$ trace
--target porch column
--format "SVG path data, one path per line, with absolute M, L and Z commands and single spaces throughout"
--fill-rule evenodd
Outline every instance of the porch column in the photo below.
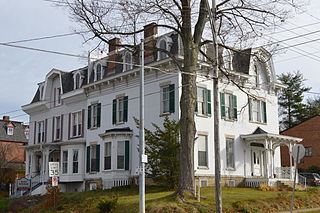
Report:
M 264 165 L 266 173 L 265 176 L 267 178 L 271 177 L 270 176 L 270 171 L 269 167 L 270 157 L 270 152 L 268 140 L 266 138 L 265 143 L 265 151 L 266 155 Z
M 290 165 L 290 180 L 293 180 L 294 176 L 293 178 L 293 170 L 292 167 L 293 169 L 292 164 L 292 152 L 293 146 L 292 148 L 292 144 L 290 141 L 289 146 L 289 151 Z
M 275 166 L 274 161 L 274 154 L 275 150 L 272 149 L 271 151 L 272 157 L 272 178 L 274 178 L 275 171 L 274 170 L 275 168 L 274 164 Z
M 49 169 L 49 154 L 50 152 L 48 148 L 46 151 L 46 161 L 45 159 L 46 165 L 44 166 L 45 170 L 45 174 L 47 174 L 45 176 L 46 180 L 45 181 L 49 180 L 48 179 Z

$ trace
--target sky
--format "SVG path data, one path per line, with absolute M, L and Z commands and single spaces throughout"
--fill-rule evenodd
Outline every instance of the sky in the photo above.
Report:
M 30 103 L 37 89 L 37 83 L 44 81 L 46 74 L 54 68 L 66 71 L 69 71 L 86 65 L 87 61 L 86 59 L 51 54 L 4 46 L 0 45 L 0 118 L 5 115 L 9 115 L 12 119 L 24 122 L 28 122 L 28 116 L 21 110 L 21 106 Z M 318 39 L 320 32 L 316 33 L 320 25 L 320 1 L 316 0 L 310 0 L 310 4 L 304 8 L 305 12 L 297 14 L 295 17 L 288 20 L 280 27 L 262 39 L 271 39 L 274 41 L 295 37 L 303 34 L 310 33 L 309 35 L 296 39 L 292 39 L 285 43 L 281 43 L 280 48 L 300 44 L 299 46 L 287 49 L 273 56 L 276 73 L 291 72 L 300 70 L 306 80 L 305 85 L 313 88 L 311 92 L 320 93 L 320 75 L 318 69 L 320 62 L 320 40 L 304 44 L 300 43 Z M 62 8 L 56 7 L 51 3 L 44 0 L 0 0 L 0 43 L 4 43 L 34 38 L 70 33 L 80 29 L 78 24 L 73 22 L 70 18 L 67 10 Z M 55 51 L 68 53 L 85 56 L 94 46 L 92 43 L 84 44 L 83 38 L 79 35 L 66 36 L 66 37 L 47 39 L 39 41 L 16 43 L 18 45 Z M 316 94 L 308 94 L 309 97 Z

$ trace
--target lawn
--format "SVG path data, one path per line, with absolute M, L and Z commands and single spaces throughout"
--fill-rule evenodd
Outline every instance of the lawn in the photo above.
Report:
M 85 212 L 99 213 L 97 205 L 103 198 L 118 197 L 117 208 L 111 212 L 118 213 L 133 213 L 138 212 L 139 206 L 139 202 L 138 188 L 120 188 L 109 190 L 92 191 L 73 193 L 64 193 L 59 195 L 58 202 L 55 209 L 52 208 L 52 204 L 48 203 L 45 198 L 37 197 L 35 202 L 34 198 L 25 198 L 21 200 L 13 200 L 8 204 L 8 209 L 20 206 L 24 206 L 24 208 L 18 209 L 11 209 L 12 211 L 17 212 L 32 213 L 37 212 L 41 213 L 60 212 L 80 213 Z M 246 188 L 223 188 L 222 196 L 224 212 L 232 213 L 233 212 L 275 212 L 289 209 L 291 193 L 286 191 L 262 191 L 258 189 Z M 173 191 L 167 191 L 162 188 L 147 187 L 146 200 L 146 213 L 163 213 L 176 212 L 180 213 L 193 212 L 214 212 L 214 188 L 210 187 L 205 187 L 201 189 L 201 196 L 204 196 L 199 204 L 196 199 L 189 198 L 185 200 L 198 206 L 177 202 L 173 195 Z M 296 192 L 296 197 L 295 208 L 311 208 L 320 206 L 320 192 L 317 188 L 303 192 Z M 28 203 L 31 205 L 24 205 Z

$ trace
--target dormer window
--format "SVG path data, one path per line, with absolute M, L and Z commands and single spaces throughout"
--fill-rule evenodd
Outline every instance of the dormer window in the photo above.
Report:
M 95 81 L 98 81 L 102 79 L 102 67 L 100 63 L 98 63 L 95 70 Z
M 167 42 L 163 39 L 162 39 L 159 44 L 159 48 L 165 50 L 167 50 Z M 160 60 L 164 59 L 168 57 L 167 54 L 161 51 L 159 51 L 158 54 L 158 59 Z
M 256 65 L 254 65 L 254 81 L 255 87 L 257 87 L 258 89 L 259 85 L 259 79 L 258 66 Z
M 223 68 L 227 69 L 225 70 L 230 70 L 232 69 L 231 64 L 232 66 L 232 56 L 230 50 L 226 49 L 223 50 L 223 56 L 222 54 L 223 60 Z
M 14 133 L 14 127 L 12 123 L 9 123 L 7 126 L 7 135 L 12 136 Z
M 27 126 L 24 130 L 24 132 L 26 139 L 29 139 L 29 128 Z
M 124 62 L 124 71 L 126 71 L 131 70 L 133 66 L 132 65 L 132 54 L 129 52 L 128 51 L 125 55 Z
M 205 61 L 205 59 L 206 59 L 204 54 L 202 53 L 206 53 L 206 46 L 204 45 L 202 45 L 200 49 L 202 51 L 199 51 L 198 56 L 198 60 L 201 62 Z
M 80 73 L 78 73 L 75 75 L 74 84 L 74 89 L 76 89 L 80 88 L 80 77 L 81 79 Z
M 54 95 L 54 106 L 58 106 L 61 105 L 61 87 L 57 88 L 55 88 Z
M 44 85 L 41 85 L 39 89 L 40 91 L 40 100 L 44 100 Z

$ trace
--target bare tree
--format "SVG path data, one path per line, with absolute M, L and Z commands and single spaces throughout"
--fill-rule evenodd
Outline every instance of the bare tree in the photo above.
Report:
M 180 183 L 177 195 L 183 196 L 184 192 L 193 192 L 194 188 L 194 143 L 196 130 L 194 116 L 196 97 L 196 74 L 198 69 L 198 55 L 201 50 L 201 46 L 212 41 L 212 36 L 210 32 L 210 27 L 208 23 L 210 10 L 208 9 L 206 0 L 131 0 L 124 1 L 119 0 L 60 0 L 55 2 L 70 9 L 71 17 L 77 22 L 92 32 L 87 36 L 87 40 L 96 39 L 108 44 L 110 39 L 116 36 L 127 42 L 119 46 L 134 50 L 137 48 L 135 40 L 142 37 L 143 27 L 146 23 L 154 22 L 164 31 L 175 31 L 180 37 L 183 44 L 183 60 L 179 60 L 169 52 L 165 50 L 153 47 L 152 48 L 165 53 L 170 57 L 177 67 L 182 73 L 182 92 L 180 105 L 181 111 L 181 148 L 180 171 Z M 303 1 L 293 0 L 220 0 L 216 5 L 216 20 L 218 24 L 218 30 L 219 42 L 227 46 L 231 46 L 239 48 L 245 47 L 248 41 L 261 36 L 263 32 L 279 24 L 285 20 L 292 11 L 300 6 Z M 207 55 L 206 56 L 213 64 L 216 60 Z
M 17 144 L 9 143 L 5 142 L 1 142 L 0 145 L 0 182 L 3 183 L 7 183 L 14 180 L 15 178 L 15 172 L 17 168 L 14 163 L 15 163 L 19 160 L 19 155 L 17 154 L 17 150 L 19 149 Z

